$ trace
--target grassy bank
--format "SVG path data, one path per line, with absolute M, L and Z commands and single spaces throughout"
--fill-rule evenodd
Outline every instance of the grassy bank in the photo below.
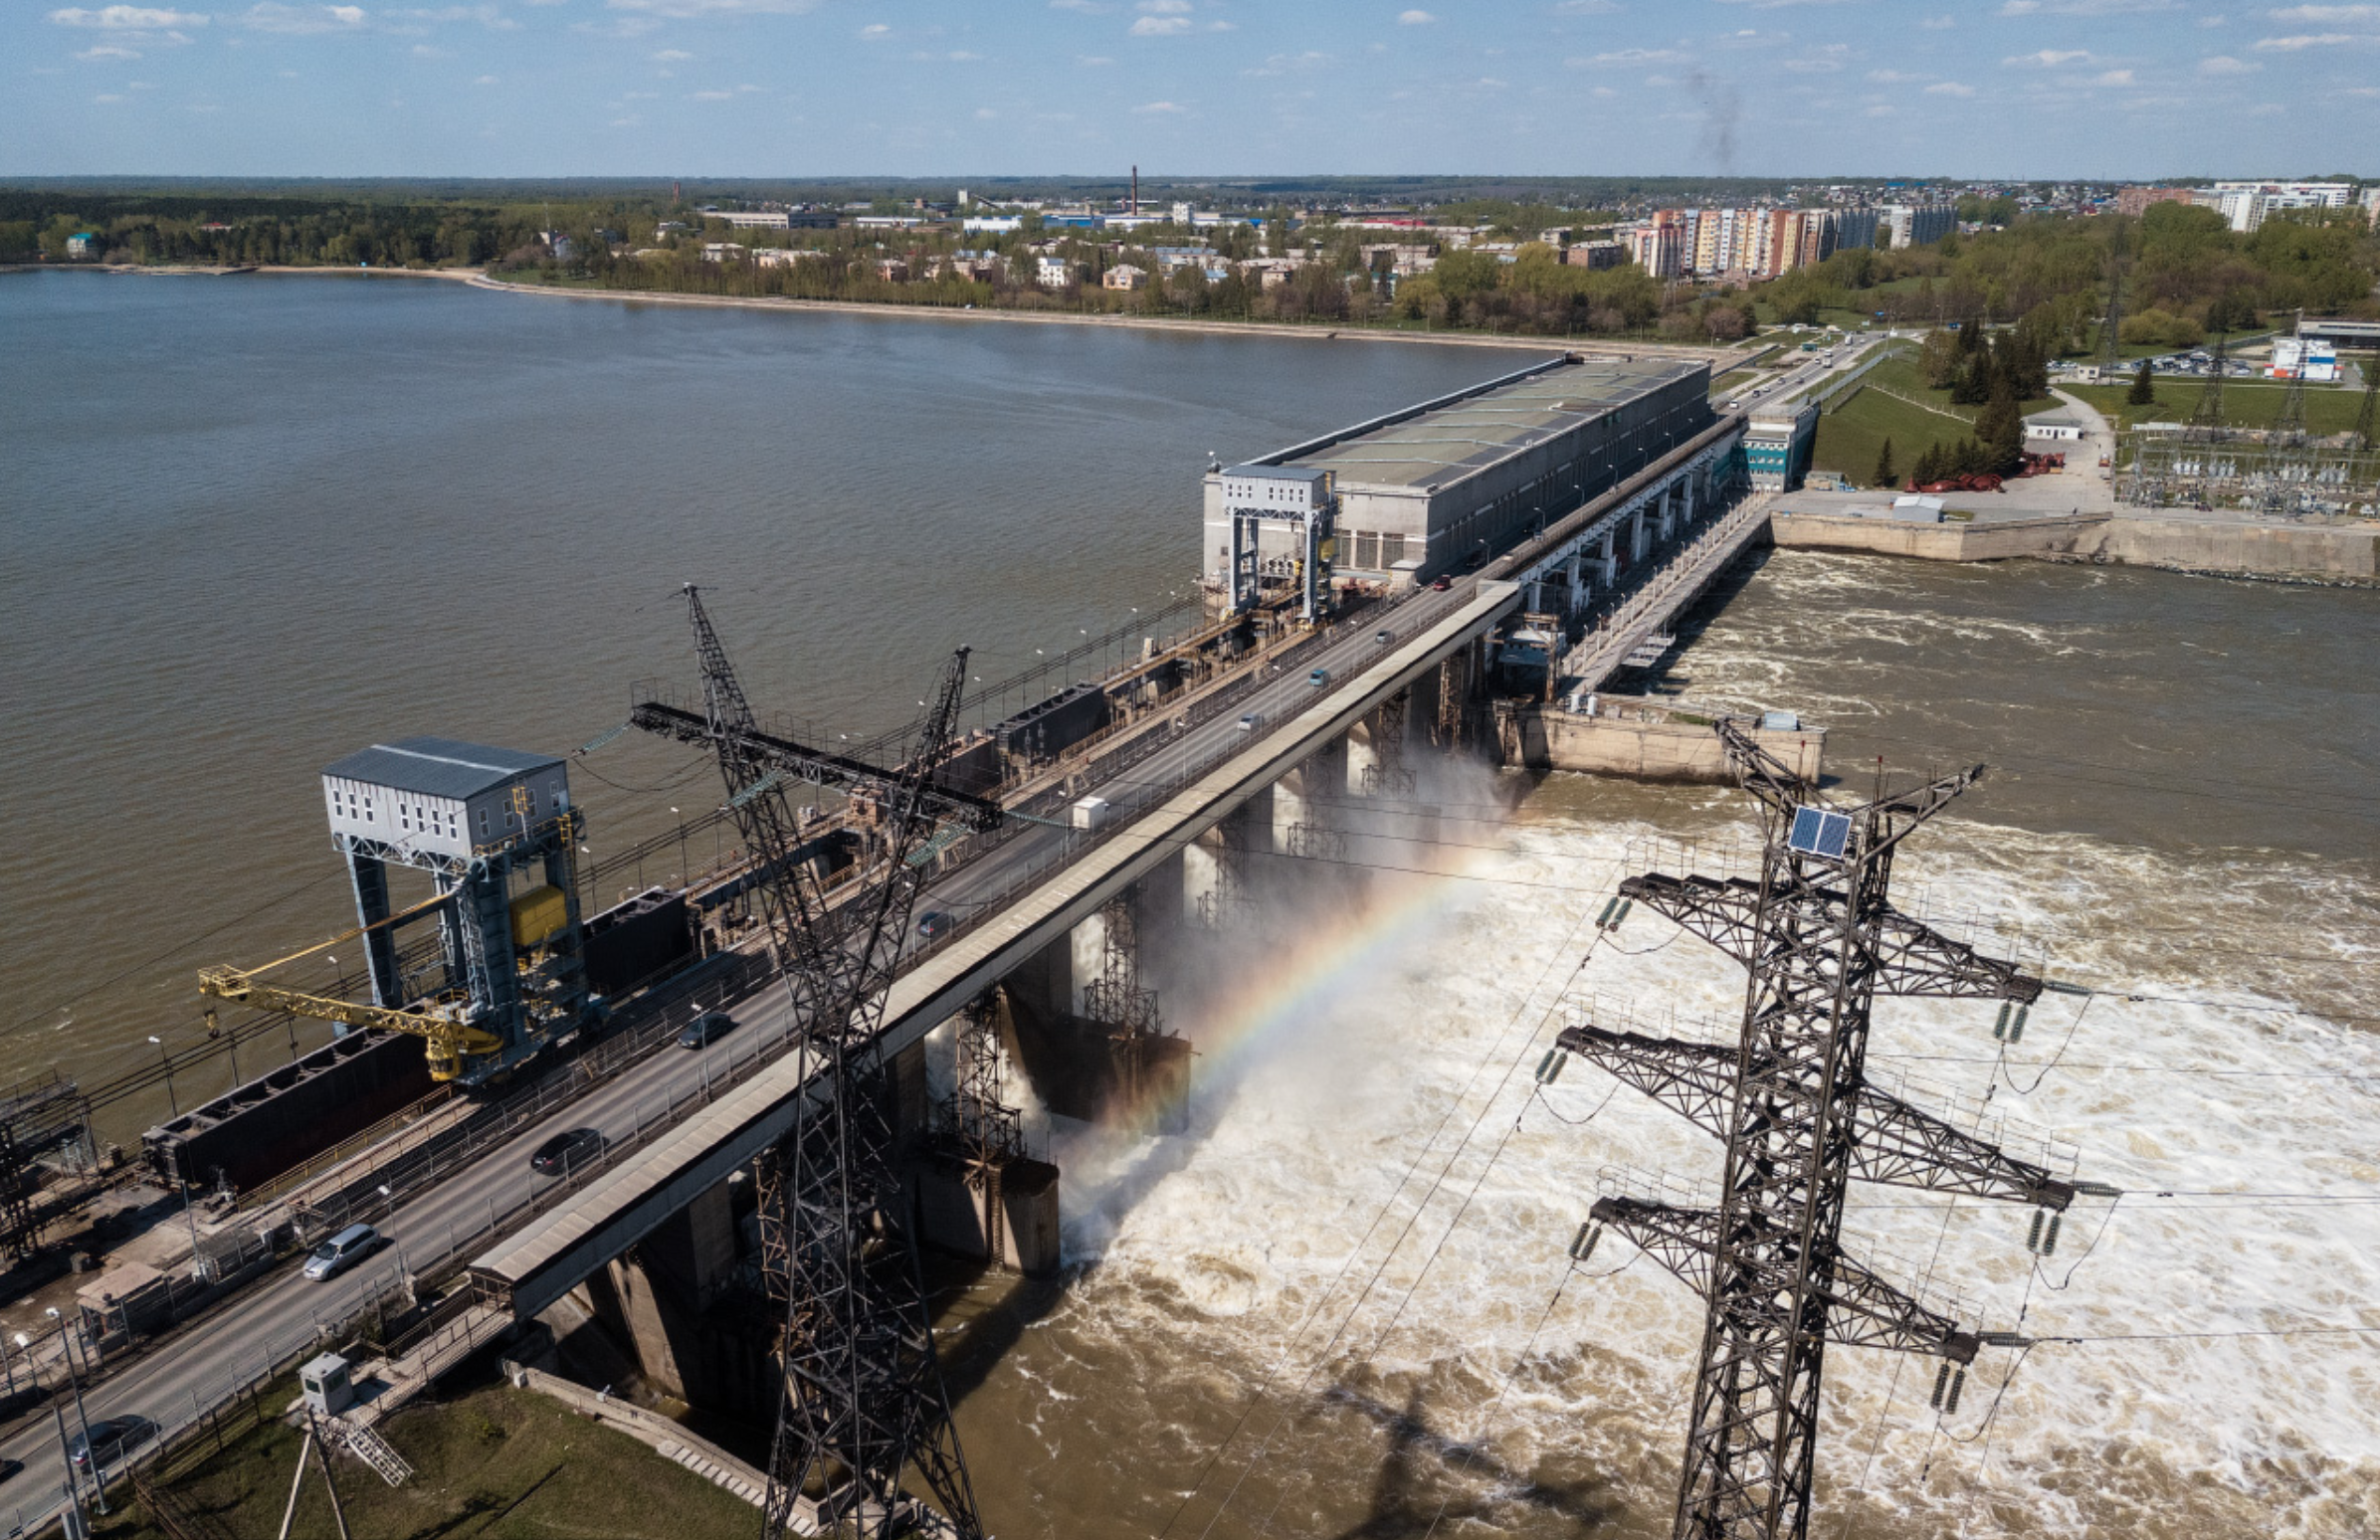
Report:
M 454 1540 L 746 1540 L 759 1521 L 751 1507 L 624 1435 L 586 1422 L 550 1398 L 498 1385 L 475 1390 L 450 1403 L 409 1407 L 381 1426 L 384 1436 L 414 1467 L 415 1474 L 397 1489 L 351 1458 L 331 1458 L 347 1525 L 355 1540 L 404 1540 L 433 1535 Z M 270 1536 L 278 1531 L 302 1436 L 278 1422 L 267 1422 L 165 1486 L 171 1499 L 234 1535 Z M 166 1540 L 166 1533 L 124 1492 L 124 1505 L 93 1527 L 99 1540 Z M 325 1536 L 337 1532 L 318 1472 L 310 1464 L 293 1533 Z
M 2074 387 L 2073 394 L 2094 406 L 2121 430 L 2143 422 L 2189 422 L 2206 388 L 2203 381 L 2159 376 L 2155 382 L 2155 402 L 2142 407 L 2128 403 L 2129 384 Z M 2223 391 L 2224 416 L 2231 426 L 2246 428 L 2267 428 L 2277 420 L 2288 390 L 2286 384 L 2226 380 Z M 2304 397 L 2306 426 L 2316 436 L 2345 432 L 2355 427 L 2363 393 L 2330 386 L 2307 386 Z
M 1820 417 L 1813 454 L 1814 468 L 1836 472 L 1866 485 L 1885 440 L 1891 441 L 1896 469 L 1904 477 L 1927 446 L 1952 444 L 1970 435 L 1979 407 L 1951 404 L 1949 390 L 1928 388 L 1914 358 L 1902 352 L 1879 362 L 1849 399 Z M 2025 415 L 2049 410 L 2060 404 L 2055 397 L 2044 396 L 2020 404 Z

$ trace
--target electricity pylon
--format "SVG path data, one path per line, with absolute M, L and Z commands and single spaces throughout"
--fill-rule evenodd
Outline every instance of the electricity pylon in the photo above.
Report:
M 701 732 L 719 763 L 733 817 L 750 856 L 769 941 L 817 1087 L 796 1097 L 796 1125 L 757 1164 L 763 1279 L 784 1310 L 780 1347 L 783 1380 L 763 1509 L 762 1540 L 776 1540 L 801 1528 L 882 1540 L 926 1529 L 954 1540 L 980 1540 L 983 1534 L 937 1361 L 922 1282 L 902 1233 L 893 1133 L 887 1107 L 879 1039 L 887 993 L 897 964 L 925 864 L 911 861 L 947 798 L 932 781 L 955 724 L 968 652 L 958 651 L 902 764 L 867 775 L 847 761 L 837 777 L 882 825 L 881 867 L 861 893 L 830 907 L 786 794 L 787 763 L 810 752 L 763 732 L 693 585 L 686 590 L 703 685 Z M 911 1469 L 940 1517 L 903 1487 Z
M 1651 874 L 1629 878 L 1620 890 L 1743 961 L 1750 973 L 1741 1037 L 1734 1047 L 1657 1038 L 1583 1023 L 1566 1029 L 1558 1043 L 1726 1139 L 1725 1175 L 1716 1211 L 1616 1194 L 1598 1199 L 1591 1219 L 1627 1237 L 1706 1297 L 1707 1308 L 1673 1535 L 1680 1540 L 1769 1540 L 1807 1534 L 1825 1345 L 1888 1346 L 1968 1364 L 1982 1345 L 2015 1339 L 1982 1335 L 1914 1298 L 1839 1250 L 1847 1184 L 1858 1178 L 2065 1209 L 2082 1188 L 1867 1083 L 1864 1063 L 1875 995 L 2004 1000 L 2030 1006 L 2046 986 L 2011 963 L 1982 956 L 1890 907 L 1889 868 L 1900 842 L 1981 777 L 1980 767 L 1854 805 L 1839 805 L 1724 719 L 1716 727 L 1744 788 L 1760 805 L 1766 837 L 1759 879 Z

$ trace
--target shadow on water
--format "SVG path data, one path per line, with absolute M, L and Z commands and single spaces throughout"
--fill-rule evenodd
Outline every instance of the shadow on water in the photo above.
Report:
M 1400 1411 L 1339 1386 L 1323 1394 L 1324 1403 L 1350 1409 L 1380 1426 L 1388 1436 L 1388 1449 L 1376 1471 L 1366 1514 L 1354 1526 L 1337 1531 L 1331 1540 L 1398 1540 L 1430 1534 L 1448 1521 L 1490 1520 L 1514 1503 L 1578 1521 L 1581 1534 L 1601 1530 L 1619 1516 L 1617 1506 L 1590 1495 L 1609 1483 L 1593 1477 L 1563 1487 L 1546 1484 L 1508 1468 L 1481 1444 L 1460 1442 L 1432 1430 L 1422 1416 L 1423 1393 L 1417 1386 Z M 1444 1491 L 1433 1502 L 1432 1489 L 1457 1480 L 1477 1480 L 1487 1485 L 1484 1495 L 1466 1499 Z

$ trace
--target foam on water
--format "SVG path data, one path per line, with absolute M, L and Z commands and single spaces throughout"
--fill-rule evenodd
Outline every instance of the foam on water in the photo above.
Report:
M 1409 915 L 1425 889 L 1432 920 L 1300 1005 L 1294 1031 L 1260 1035 L 1232 1075 L 1200 1090 L 1190 1135 L 1158 1143 L 1083 1131 L 1056 1155 L 1069 1172 L 1070 1240 L 1094 1263 L 1014 1359 L 1083 1396 L 1064 1462 L 1027 1448 L 989 1485 L 1004 1514 L 1030 1510 L 1069 1535 L 1154 1534 L 1193 1487 L 1174 1534 L 1421 1534 L 1443 1508 L 1442 1533 L 1665 1534 L 1701 1309 L 1681 1283 L 1613 1236 L 1574 1277 L 1563 1251 L 1608 1166 L 1713 1181 L 1718 1143 L 1581 1062 L 1540 1095 L 1529 1072 L 1561 1021 L 1558 1001 L 1596 996 L 1731 1023 L 1742 1003 L 1741 969 L 1644 909 L 1579 967 L 1601 901 L 1653 836 L 1739 840 L 1754 834 L 1735 793 L 1556 781 L 1534 799 L 1453 877 L 1388 877 L 1367 913 Z M 2380 1041 L 2356 1015 L 2380 935 L 2371 863 L 2223 844 L 2160 849 L 2091 833 L 1988 824 L 1960 809 L 1904 848 L 1895 888 L 1981 913 L 2046 950 L 2049 973 L 2101 993 L 2046 997 L 2003 1062 L 1991 1004 L 1888 1000 L 1877 1009 L 1871 1067 L 1987 1100 L 1993 1114 L 2079 1147 L 2079 1174 L 2127 1195 L 2077 1203 L 2049 1259 L 2027 1251 L 2028 1209 L 1860 1185 L 1846 1236 L 1884 1270 L 1965 1300 L 1977 1325 L 2045 1339 L 2029 1353 L 1986 1350 L 1953 1417 L 1928 1410 L 1935 1361 L 1854 1349 L 1830 1355 L 1817 1534 L 2362 1536 L 2380 1532 L 2380 1356 L 2364 1335 L 2228 1335 L 2380 1324 L 2380 1165 L 2372 1145 Z M 1689 662 L 1704 675 L 1756 678 L 1740 639 L 1716 633 Z M 2054 627 L 1954 627 L 2050 655 L 2080 643 Z M 1266 930 L 1277 940 L 1308 918 L 1287 901 Z M 1793 575 L 1806 589 L 1844 582 L 1840 571 Z

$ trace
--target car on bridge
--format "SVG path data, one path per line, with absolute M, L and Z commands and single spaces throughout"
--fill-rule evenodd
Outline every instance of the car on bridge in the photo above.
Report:
M 90 1423 L 87 1434 L 79 1433 L 68 1443 L 69 1458 L 77 1471 L 91 1471 L 95 1459 L 102 1467 L 117 1460 L 125 1453 L 154 1435 L 156 1426 L 145 1418 L 125 1415 Z
M 1309 685 L 1316 688 L 1322 688 L 1328 685 L 1330 678 L 1329 671 L 1325 668 L 1318 668 L 1310 672 L 1308 678 Z
M 1238 730 L 1244 733 L 1253 733 L 1262 725 L 1263 717 L 1262 712 L 1252 712 L 1240 716 L 1238 723 Z
M 1373 639 L 1376 645 L 1383 646 L 1391 645 L 1395 639 L 1394 631 L 1386 628 L 1376 632 Z
M 529 1163 L 533 1172 L 539 1175 L 566 1175 L 574 1168 L 580 1168 L 600 1157 L 605 1147 L 604 1136 L 594 1128 L 578 1127 L 559 1133 L 541 1143 L 532 1154 Z
M 349 1226 L 333 1235 L 311 1253 L 301 1269 L 305 1278 L 315 1281 L 327 1281 L 379 1249 L 384 1239 L 371 1225 L 358 1223 Z
M 952 916 L 942 911 L 928 911 L 919 917 L 916 927 L 918 935 L 925 939 L 933 939 L 947 932 L 952 925 Z
M 691 1050 L 699 1050 L 735 1029 L 738 1024 L 724 1012 L 706 1012 L 695 1017 L 679 1037 L 679 1046 Z

